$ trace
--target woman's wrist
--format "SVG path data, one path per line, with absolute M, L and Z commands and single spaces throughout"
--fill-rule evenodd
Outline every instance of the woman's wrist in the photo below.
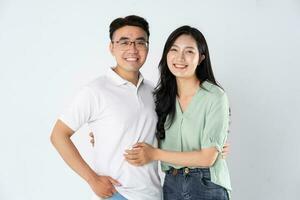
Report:
M 155 148 L 154 151 L 153 156 L 153 160 L 157 161 L 160 160 L 161 149 L 157 148 Z

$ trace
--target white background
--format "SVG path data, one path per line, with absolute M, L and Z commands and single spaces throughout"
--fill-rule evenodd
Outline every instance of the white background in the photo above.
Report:
M 50 132 L 57 117 L 79 88 L 105 72 L 106 68 L 115 64 L 108 50 L 109 39 L 108 30 L 110 22 L 117 17 L 135 14 L 145 17 L 150 25 L 150 49 L 148 59 L 142 70 L 145 77 L 156 83 L 158 76 L 157 66 L 166 37 L 177 27 L 187 24 L 197 27 L 203 32 L 207 40 L 216 77 L 228 93 L 232 110 L 232 123 L 230 137 L 231 153 L 228 159 L 234 191 L 232 196 L 237 200 L 271 200 L 298 199 L 300 194 L 299 117 L 300 89 L 297 82 L 300 65 L 299 57 L 300 39 L 300 0 L 226 0 L 153 1 L 133 0 L 122 1 L 78 0 L 54 0 L 50 1 L 34 0 L 0 0 L 0 128 L 0 200 L 76 200 L 89 199 L 91 192 L 87 184 L 64 163 L 49 142 Z M 83 128 L 74 137 L 74 141 L 87 161 L 91 164 L 91 147 L 88 142 L 87 129 Z

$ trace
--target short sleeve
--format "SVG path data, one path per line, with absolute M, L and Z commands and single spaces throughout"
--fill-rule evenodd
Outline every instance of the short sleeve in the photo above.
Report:
M 98 102 L 95 94 L 91 88 L 85 87 L 84 86 L 77 94 L 59 117 L 60 120 L 62 121 L 70 128 L 74 131 L 76 131 L 82 126 L 86 123 L 90 122 L 94 117 L 98 106 Z
M 227 138 L 229 125 L 229 106 L 227 96 L 224 92 L 221 96 L 217 96 L 212 103 L 211 106 L 206 115 L 205 121 L 205 125 L 201 142 L 201 147 L 204 148 L 216 147 L 219 152 L 221 152 L 225 142 Z

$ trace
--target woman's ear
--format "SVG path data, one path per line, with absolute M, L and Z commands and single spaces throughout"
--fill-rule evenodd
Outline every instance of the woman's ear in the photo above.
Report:
M 204 59 L 205 59 L 205 55 L 203 54 L 202 54 L 199 59 L 199 66 Z

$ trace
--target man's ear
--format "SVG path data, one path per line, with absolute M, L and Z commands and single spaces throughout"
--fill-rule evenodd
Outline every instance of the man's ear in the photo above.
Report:
M 201 64 L 201 62 L 205 59 L 205 55 L 203 54 L 202 54 L 199 59 L 199 64 Z
M 111 41 L 109 44 L 109 50 L 113 56 L 113 43 Z

